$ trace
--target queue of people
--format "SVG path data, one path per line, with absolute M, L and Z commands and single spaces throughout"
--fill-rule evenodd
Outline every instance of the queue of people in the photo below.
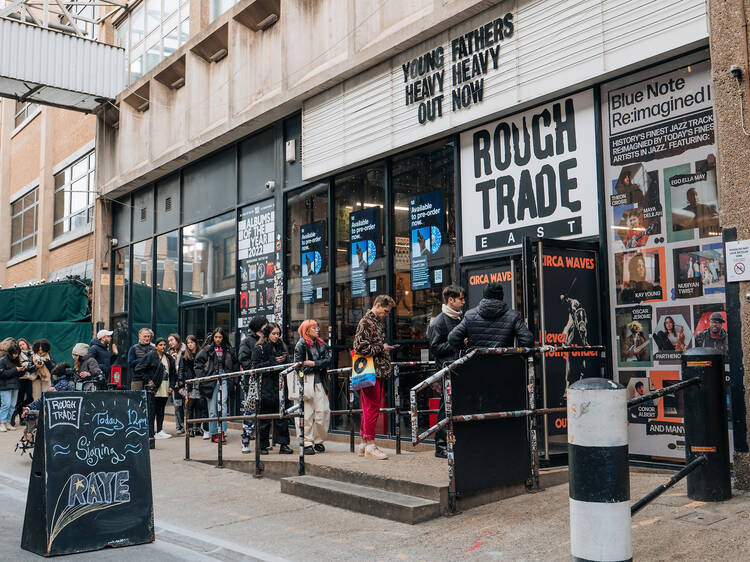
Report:
M 259 315 L 249 322 L 250 331 L 235 352 L 225 331 L 220 327 L 207 334 L 202 344 L 194 334 L 183 339 L 176 333 L 157 339 L 148 327 L 138 331 L 138 342 L 128 350 L 127 359 L 131 375 L 131 390 L 153 390 L 153 403 L 149 410 L 150 433 L 158 440 L 172 437 L 164 428 L 165 409 L 170 396 L 175 406 L 176 433 L 223 443 L 227 442 L 227 422 L 185 425 L 185 403 L 187 399 L 189 419 L 216 418 L 220 404 L 223 415 L 229 415 L 230 388 L 241 390 L 243 415 L 278 413 L 283 399 L 285 409 L 297 400 L 300 386 L 304 393 L 304 420 L 294 419 L 304 426 L 304 454 L 309 455 L 324 453 L 330 422 L 329 393 L 327 371 L 331 363 L 331 351 L 320 335 L 320 326 L 315 319 L 305 319 L 298 328 L 299 337 L 290 349 L 283 340 L 281 326 Z M 0 343 L 0 432 L 12 429 L 16 415 L 29 405 L 38 407 L 42 390 L 93 390 L 105 387 L 104 378 L 119 354 L 110 330 L 100 330 L 90 344 L 77 343 L 72 350 L 72 363 L 54 364 L 48 340 L 39 340 L 30 345 L 27 340 L 7 338 Z M 493 282 L 484 289 L 484 297 L 476 307 L 463 314 L 466 298 L 465 289 L 454 285 L 444 287 L 441 313 L 432 319 L 426 331 L 431 357 L 439 369 L 455 360 L 465 351 L 477 347 L 532 346 L 534 338 L 521 317 L 505 303 L 502 284 Z M 396 303 L 390 295 L 378 295 L 359 322 L 353 340 L 352 353 L 372 359 L 375 375 L 373 384 L 359 390 L 362 411 L 358 455 L 369 459 L 384 460 L 388 458 L 374 441 L 386 381 L 392 376 L 391 353 L 398 347 L 387 343 L 386 320 Z M 259 430 L 260 454 L 265 455 L 278 444 L 280 454 L 292 454 L 288 419 L 262 419 L 256 428 L 251 418 L 243 422 L 242 453 L 250 453 L 250 444 Z M 289 373 L 283 396 L 279 396 L 278 371 L 235 377 L 218 377 L 187 385 L 188 380 L 293 363 L 299 363 L 298 370 Z M 437 433 L 435 456 L 447 457 L 445 431 Z M 444 419 L 445 411 L 442 404 L 437 419 Z

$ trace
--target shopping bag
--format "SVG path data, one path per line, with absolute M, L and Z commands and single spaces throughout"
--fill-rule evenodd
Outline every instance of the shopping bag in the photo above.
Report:
M 376 375 L 373 358 L 370 356 L 362 356 L 352 352 L 352 371 L 350 387 L 353 390 L 358 390 L 370 387 L 375 386 L 376 382 Z
M 286 374 L 287 396 L 289 400 L 294 402 L 298 401 L 299 397 L 299 382 L 298 384 L 299 377 L 303 376 L 303 373 L 294 370 Z

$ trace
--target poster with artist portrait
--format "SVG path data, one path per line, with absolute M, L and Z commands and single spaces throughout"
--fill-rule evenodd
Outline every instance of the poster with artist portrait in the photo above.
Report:
M 431 257 L 440 250 L 445 232 L 445 216 L 443 210 L 443 193 L 440 189 L 432 192 L 417 195 L 410 198 L 409 205 L 411 290 L 427 289 L 431 287 L 430 268 Z M 433 283 L 437 283 L 437 279 L 433 279 Z M 442 282 L 442 275 L 440 275 L 440 282 Z
M 619 367 L 643 367 L 652 365 L 652 342 L 653 338 L 652 327 L 652 307 L 642 305 L 631 307 L 620 307 L 615 310 L 615 318 L 617 330 L 616 336 L 617 340 L 617 363 Z
M 549 345 L 570 346 L 600 345 L 601 341 L 599 322 L 600 315 L 597 294 L 596 252 L 555 248 L 545 248 L 542 258 L 542 268 L 544 287 L 544 342 Z M 596 352 L 584 351 L 562 351 L 545 354 L 547 381 L 547 407 L 565 406 L 565 394 L 569 385 L 583 378 L 601 376 L 601 360 Z M 560 435 L 566 432 L 566 414 L 549 415 L 549 435 Z
M 617 253 L 614 257 L 617 304 L 632 304 L 644 302 L 661 301 L 666 298 L 666 272 L 663 248 L 651 248 L 639 250 Z
M 602 121 L 605 182 L 611 189 L 606 207 L 610 286 L 616 287 L 611 296 L 613 347 L 619 352 L 617 377 L 622 384 L 645 375 L 652 389 L 680 380 L 681 353 L 701 343 L 723 350 L 726 325 L 715 316 L 711 333 L 711 315 L 724 310 L 725 267 L 722 250 L 717 187 L 713 106 L 714 96 L 710 62 L 706 53 L 697 53 L 612 81 L 602 86 Z M 684 460 L 684 435 L 679 396 L 667 396 L 657 405 L 657 415 L 646 423 L 630 423 L 630 454 Z M 626 311 L 643 306 L 651 307 L 649 362 L 622 360 L 632 345 L 624 345 L 625 339 L 632 336 L 633 322 Z
M 302 225 L 300 229 L 300 259 L 302 303 L 311 303 L 315 301 L 314 280 L 319 275 L 325 271 L 325 226 L 324 221 L 317 221 L 310 224 Z
M 368 288 L 366 272 L 376 259 L 377 255 L 378 225 L 378 208 L 370 208 L 352 212 L 349 216 L 350 261 L 351 297 L 361 297 L 368 294 Z
M 656 348 L 653 358 L 663 364 L 680 364 L 682 353 L 693 347 L 693 336 L 690 306 L 663 306 L 655 309 L 656 317 L 653 338 Z
M 656 390 L 648 375 L 647 371 L 621 371 L 619 379 L 621 384 L 627 389 L 627 399 L 631 400 L 652 392 Z M 628 420 L 629 424 L 646 424 L 651 420 L 657 417 L 657 407 L 662 398 L 656 398 L 642 403 L 635 407 L 628 410 Z

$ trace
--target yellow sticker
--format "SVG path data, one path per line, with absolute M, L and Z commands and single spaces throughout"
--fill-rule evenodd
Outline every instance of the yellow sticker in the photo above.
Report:
M 692 452 L 703 453 L 716 453 L 718 449 L 714 446 L 691 446 L 691 450 Z
M 686 364 L 689 367 L 708 367 L 712 365 L 712 361 L 687 361 Z

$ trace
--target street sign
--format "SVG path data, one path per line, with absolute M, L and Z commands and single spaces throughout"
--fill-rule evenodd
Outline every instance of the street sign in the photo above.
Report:
M 731 282 L 746 281 L 750 280 L 750 240 L 737 241 L 725 243 L 725 249 L 727 272 L 727 281 Z

